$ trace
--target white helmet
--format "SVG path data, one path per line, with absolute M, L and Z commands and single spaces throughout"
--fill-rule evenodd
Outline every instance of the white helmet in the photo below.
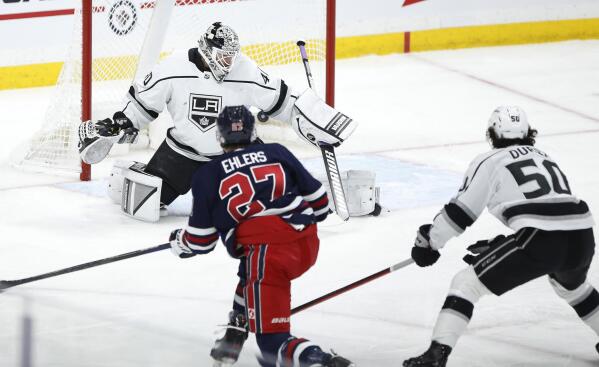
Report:
M 234 63 L 236 57 L 240 49 L 240 45 L 238 37 L 235 31 L 230 27 L 220 22 L 216 22 L 211 25 L 201 37 L 198 42 L 198 49 L 201 55 L 208 65 L 213 75 L 218 82 L 223 81 L 230 71 Z
M 488 126 L 488 130 L 493 130 L 498 139 L 524 139 L 528 134 L 530 128 L 527 117 L 524 111 L 519 106 L 501 106 L 496 108 L 489 119 Z

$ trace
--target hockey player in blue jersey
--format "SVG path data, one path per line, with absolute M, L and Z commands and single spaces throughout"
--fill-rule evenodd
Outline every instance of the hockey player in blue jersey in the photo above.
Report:
M 236 301 L 229 326 L 223 338 L 218 340 L 210 354 L 217 363 L 231 364 L 236 361 L 249 330 L 254 333 L 262 355 L 259 360 L 263 367 L 288 366 L 326 366 L 331 367 L 354 366 L 349 360 L 335 354 L 325 352 L 315 344 L 290 334 L 291 298 L 290 289 L 291 281 L 306 272 L 316 261 L 319 244 L 316 223 L 325 219 L 329 212 L 327 194 L 320 181 L 311 176 L 295 156 L 280 144 L 252 144 L 256 138 L 254 118 L 245 106 L 230 106 L 224 108 L 217 121 L 217 136 L 225 154 L 201 167 L 195 174 L 192 183 L 193 209 L 187 228 L 172 231 L 170 241 L 173 252 L 181 258 L 212 252 L 220 237 L 231 256 L 241 260 L 239 272 L 246 307 Z

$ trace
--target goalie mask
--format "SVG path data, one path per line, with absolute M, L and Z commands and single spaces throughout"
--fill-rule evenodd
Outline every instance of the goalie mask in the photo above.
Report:
M 214 22 L 201 37 L 198 42 L 198 49 L 200 54 L 209 67 L 214 77 L 218 82 L 222 82 L 231 70 L 240 48 L 238 36 L 232 28 L 219 22 Z
M 251 144 L 256 138 L 255 119 L 252 113 L 245 106 L 241 105 L 242 106 L 229 106 L 225 107 L 218 117 L 217 124 L 217 138 L 223 146 L 229 145 L 246 144 Z
M 499 106 L 492 114 L 488 123 L 488 130 L 492 130 L 497 138 L 502 139 L 523 139 L 528 135 L 529 127 L 527 116 L 521 108 L 516 106 Z

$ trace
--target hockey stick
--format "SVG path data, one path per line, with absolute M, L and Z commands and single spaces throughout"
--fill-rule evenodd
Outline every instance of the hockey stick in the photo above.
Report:
M 291 310 L 292 315 L 337 296 L 355 288 L 398 270 L 411 264 L 415 261 L 410 258 L 384 269 L 380 271 L 370 275 L 350 284 L 326 294 L 313 300 L 296 307 Z
M 157 246 L 130 252 L 102 259 L 77 265 L 72 267 L 62 269 L 39 275 L 15 280 L 6 280 L 0 281 L 0 291 L 5 289 L 24 284 L 65 274 L 82 270 L 106 264 L 155 252 L 170 248 L 170 243 L 166 243 Z
M 347 221 L 349 218 L 349 212 L 343 186 L 341 180 L 335 152 L 333 146 L 328 144 L 319 144 L 321 151 L 328 180 L 332 195 L 333 202 L 335 206 L 336 213 L 342 220 Z M 305 43 L 302 39 L 296 42 L 299 48 L 308 82 L 309 87 L 313 89 L 314 87 L 314 83 L 313 78 L 309 64 L 308 56 L 305 47 Z

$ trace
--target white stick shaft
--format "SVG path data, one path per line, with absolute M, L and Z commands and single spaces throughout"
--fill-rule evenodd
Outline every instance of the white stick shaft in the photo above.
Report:
M 400 269 L 413 263 L 415 261 L 411 258 L 403 261 L 394 265 L 389 268 L 390 272 L 393 272 Z

